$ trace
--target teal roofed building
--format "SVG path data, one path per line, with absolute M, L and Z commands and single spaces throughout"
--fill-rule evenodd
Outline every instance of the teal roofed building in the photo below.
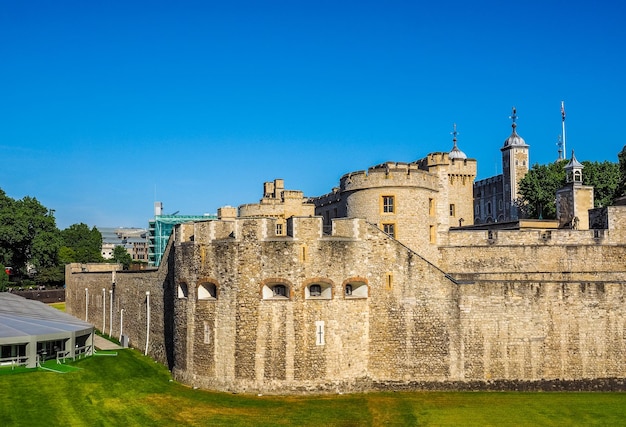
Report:
M 162 215 L 163 207 L 162 202 L 155 202 L 155 215 L 153 219 L 149 221 L 148 237 L 149 241 L 148 254 L 148 265 L 158 267 L 169 240 L 169 238 L 175 225 L 187 222 L 218 219 L 216 215 L 207 214 L 199 215 L 178 215 L 177 213 L 169 215 Z

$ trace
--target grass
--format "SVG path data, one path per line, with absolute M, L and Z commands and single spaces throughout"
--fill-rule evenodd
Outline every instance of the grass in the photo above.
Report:
M 549 426 L 574 425 L 623 425 L 626 418 L 626 393 L 550 393 L 416 392 L 305 396 L 272 396 L 238 395 L 195 390 L 172 381 L 166 368 L 133 350 L 119 350 L 117 357 L 90 357 L 69 364 L 79 369 L 62 374 L 40 370 L 32 370 L 28 373 L 0 376 L 0 426 L 18 425 L 111 426 L 121 425 L 134 426 L 204 425 L 219 426 L 404 426 L 427 425 L 508 426 L 544 425 Z
M 64 302 L 59 302 L 55 303 L 49 303 L 48 305 L 61 311 L 65 312 L 66 310 L 66 303 Z
M 433 425 L 499 426 L 624 425 L 626 417 L 626 393 L 415 392 L 306 396 L 265 396 L 237 395 L 195 390 L 173 382 L 165 368 L 132 350 L 121 350 L 116 357 L 96 357 L 84 359 L 69 365 L 49 366 L 69 374 L 62 375 L 40 370 L 0 369 L 0 425 L 144 425 L 279 426 L 400 426 Z M 65 312 L 65 303 L 52 303 L 53 307 Z

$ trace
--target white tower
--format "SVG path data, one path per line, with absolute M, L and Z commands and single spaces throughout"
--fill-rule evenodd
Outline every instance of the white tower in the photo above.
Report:
M 515 106 L 510 117 L 512 121 L 512 133 L 504 142 L 504 146 L 501 148 L 503 169 L 503 192 L 504 214 L 505 220 L 518 220 L 518 213 L 514 202 L 518 197 L 518 189 L 519 181 L 525 176 L 528 171 L 529 165 L 529 147 L 525 142 L 523 138 L 517 134 L 516 129 L 517 125 L 516 122 L 517 118 Z

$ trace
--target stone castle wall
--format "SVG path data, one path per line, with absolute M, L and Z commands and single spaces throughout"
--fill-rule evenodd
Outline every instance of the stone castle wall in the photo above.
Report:
M 177 379 L 194 386 L 229 391 L 271 393 L 350 391 L 418 386 L 496 382 L 534 381 L 538 382 L 626 377 L 624 301 L 626 280 L 624 245 L 614 239 L 614 230 L 606 230 L 603 244 L 594 240 L 594 231 L 557 230 L 545 242 L 537 231 L 499 231 L 490 243 L 487 231 L 451 231 L 448 245 L 440 248 L 440 264 L 435 265 L 361 219 L 333 220 L 332 235 L 323 234 L 322 217 L 289 219 L 286 236 L 276 236 L 275 219 L 240 219 L 233 221 L 208 221 L 178 225 L 159 271 L 135 272 L 84 272 L 68 269 L 67 310 L 81 319 L 85 314 L 85 287 L 89 293 L 88 320 L 100 328 L 102 324 L 102 287 L 107 298 L 113 277 L 115 285 L 113 336 L 119 334 L 119 311 L 124 308 L 124 331 L 132 346 L 145 351 L 146 331 L 146 291 L 150 291 L 151 324 L 148 354 L 169 366 Z M 276 284 L 285 284 L 288 296 L 274 298 L 270 289 Z M 310 284 L 319 284 L 324 290 L 321 297 L 310 297 Z M 622 224 L 619 212 L 612 211 L 609 222 Z M 347 283 L 360 290 L 346 296 Z M 105 330 L 109 329 L 109 307 L 107 299 Z

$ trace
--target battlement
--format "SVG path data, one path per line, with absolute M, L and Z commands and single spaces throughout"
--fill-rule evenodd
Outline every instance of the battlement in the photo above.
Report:
M 400 186 L 425 188 L 433 191 L 437 191 L 438 185 L 438 177 L 424 170 L 420 170 L 415 163 L 405 163 L 388 162 L 371 167 L 366 171 L 358 171 L 347 174 L 341 177 L 340 182 L 340 191 L 351 191 L 369 188 L 382 187 L 395 187 Z
M 349 218 L 333 219 L 332 224 L 332 235 L 326 235 L 322 233 L 323 220 L 320 216 L 300 217 L 293 217 L 287 219 L 286 234 L 277 234 L 276 229 L 277 218 L 241 218 L 225 221 L 209 221 L 181 223 L 175 228 L 174 237 L 176 245 L 193 242 L 201 244 L 207 244 L 225 240 L 240 241 L 252 239 L 261 241 L 278 239 L 285 240 L 311 240 L 323 238 L 338 238 L 357 239 L 362 233 L 362 228 L 366 223 L 363 219 Z

